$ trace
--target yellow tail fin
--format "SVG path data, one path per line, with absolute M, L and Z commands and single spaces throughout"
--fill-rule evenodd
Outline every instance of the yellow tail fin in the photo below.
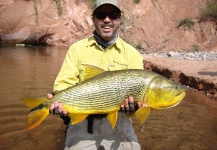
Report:
M 47 98 L 45 97 L 35 97 L 33 98 L 23 98 L 21 99 L 26 105 L 28 107 L 31 109 L 28 115 L 27 124 L 27 130 L 30 130 L 34 128 L 40 124 L 41 124 L 41 123 L 49 114 L 49 105 L 52 102 L 50 100 L 50 103 L 49 102 Z
M 45 101 L 49 99 L 46 97 L 29 97 L 27 98 L 21 98 L 21 101 L 23 101 L 27 107 L 31 109 L 38 106 L 39 105 Z
M 28 115 L 27 126 L 27 130 L 30 130 L 36 127 L 42 123 L 45 118 L 49 115 L 49 108 L 44 106 L 45 105 L 41 104 L 39 106 L 34 108 L 30 111 Z

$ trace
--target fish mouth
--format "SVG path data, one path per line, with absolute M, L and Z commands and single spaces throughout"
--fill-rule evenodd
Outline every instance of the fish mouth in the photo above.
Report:
M 175 97 L 171 100 L 172 104 L 171 102 L 172 105 L 170 107 L 166 107 L 168 108 L 173 107 L 179 104 L 183 99 L 186 95 L 186 92 L 184 91 L 179 92 L 176 96 L 173 96 Z
M 175 98 L 182 100 L 186 95 L 186 92 L 184 91 L 182 91 L 176 95 Z
M 180 103 L 186 95 L 186 92 L 184 91 L 179 91 L 181 92 L 177 93 L 174 97 L 169 100 L 163 100 L 159 102 L 154 103 L 156 104 L 152 103 L 151 106 L 152 108 L 157 109 L 166 109 L 174 107 Z

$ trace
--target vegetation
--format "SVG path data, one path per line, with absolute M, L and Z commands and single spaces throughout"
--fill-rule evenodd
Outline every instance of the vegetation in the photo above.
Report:
M 96 0 L 89 0 L 89 2 L 92 9 L 94 6 L 94 4 Z
M 37 0 L 34 0 L 34 7 L 36 18 L 36 24 L 38 24 L 38 13 L 37 4 Z
M 144 49 L 142 47 L 142 42 L 138 42 L 136 46 L 135 45 L 136 49 L 142 50 L 140 49 Z
M 56 2 L 58 15 L 61 16 L 62 14 L 62 8 L 60 0 L 53 0 Z
M 200 20 L 203 21 L 210 20 L 217 21 L 217 0 L 213 0 L 205 10 L 204 9 L 201 15 Z
M 140 0 L 134 0 L 134 2 L 135 4 L 139 4 L 140 2 Z
M 122 13 L 121 16 L 121 20 L 120 25 L 123 25 L 126 20 L 125 12 L 124 11 L 120 12 Z
M 197 44 L 193 44 L 191 48 L 191 49 L 193 52 L 197 52 L 201 50 L 200 49 L 198 45 Z
M 194 25 L 194 22 L 191 20 L 187 18 L 183 19 L 182 19 L 177 27 L 179 28 L 179 27 L 183 26 L 189 28 L 187 29 L 192 29 Z
M 158 0 L 156 0 L 151 0 L 153 4 L 154 6 L 157 1 Z

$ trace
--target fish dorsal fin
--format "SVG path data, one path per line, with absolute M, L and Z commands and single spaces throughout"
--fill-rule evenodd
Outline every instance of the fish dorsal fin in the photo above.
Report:
M 116 111 L 109 113 L 106 118 L 107 118 L 110 123 L 112 127 L 113 129 L 116 124 L 118 116 L 118 112 Z
M 91 65 L 83 64 L 85 70 L 84 70 L 82 75 L 83 77 L 82 81 L 89 79 L 95 76 L 104 72 L 106 71 L 98 67 Z
M 70 114 L 72 113 L 68 114 L 68 115 L 72 120 L 72 124 L 76 124 L 84 120 L 88 115 L 86 114 Z
M 150 113 L 150 107 L 148 106 L 144 106 L 140 108 L 135 112 L 136 119 L 137 118 L 138 118 L 141 124 L 142 123 L 148 118 L 148 117 Z
M 45 101 L 49 99 L 46 97 L 28 97 L 26 98 L 21 98 L 21 101 L 23 101 L 27 107 L 31 109 L 38 106 L 39 105 Z

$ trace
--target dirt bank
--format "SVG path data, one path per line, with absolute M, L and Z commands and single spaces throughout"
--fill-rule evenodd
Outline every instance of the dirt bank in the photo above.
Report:
M 143 55 L 144 59 L 145 68 L 151 70 L 160 74 L 175 81 L 195 89 L 195 91 L 202 93 L 212 99 L 217 101 L 217 61 L 206 61 L 186 60 L 180 60 L 169 58 L 154 57 Z

